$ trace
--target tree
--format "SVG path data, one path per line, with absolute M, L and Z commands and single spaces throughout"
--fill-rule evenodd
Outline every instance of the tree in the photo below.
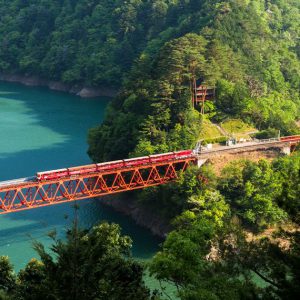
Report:
M 282 189 L 281 181 L 277 173 L 274 172 L 271 166 L 271 164 L 266 161 L 262 160 L 257 163 L 255 163 L 248 161 L 242 161 L 234 163 L 225 168 L 222 173 L 222 178 L 219 185 L 220 191 L 226 198 L 234 213 L 242 217 L 243 220 L 259 229 L 265 228 L 267 226 L 285 221 L 288 215 L 278 206 L 276 201 L 281 193 Z
M 299 285 L 300 281 L 299 269 L 300 263 L 300 253 L 299 248 L 300 236 L 298 231 L 291 232 L 280 230 L 276 232 L 270 237 L 261 237 L 250 240 L 240 226 L 235 224 L 230 224 L 224 232 L 226 234 L 219 237 L 220 255 L 223 261 L 230 265 L 233 271 L 246 278 L 253 278 L 254 275 L 264 283 L 258 291 L 257 297 L 264 299 L 297 299 L 300 295 Z
M 297 152 L 297 154 L 291 157 L 287 157 L 279 159 L 273 162 L 273 167 L 274 171 L 278 173 L 280 180 L 282 183 L 282 190 L 281 194 L 277 196 L 277 201 L 280 207 L 281 207 L 287 212 L 294 222 L 300 225 L 300 200 L 299 196 L 300 190 L 300 156 Z
M 223 79 L 218 81 L 216 89 L 217 93 L 217 107 L 227 113 L 239 116 L 247 107 L 250 97 L 248 87 L 242 82 L 233 83 Z
M 169 234 L 161 250 L 155 256 L 150 265 L 150 272 L 160 281 L 172 282 L 177 288 L 178 294 L 180 298 L 185 300 L 212 299 L 256 299 L 255 288 L 251 282 L 247 280 L 240 280 L 229 264 L 225 261 L 219 260 L 219 241 L 218 237 L 223 230 L 223 226 L 218 226 L 212 219 L 208 219 L 204 216 L 190 216 L 185 215 L 185 222 L 182 222 L 182 217 L 177 229 Z
M 17 278 L 17 284 L 16 289 L 14 293 L 14 298 L 19 299 L 28 299 L 32 300 L 47 299 L 55 299 L 49 295 L 48 290 L 45 273 L 45 268 L 44 264 L 36 259 L 32 259 L 26 266 L 25 269 L 19 271 Z
M 9 294 L 13 292 L 16 286 L 16 278 L 13 269 L 13 267 L 9 261 L 8 257 L 4 256 L 1 256 L 0 259 L 0 291 L 3 290 L 3 291 L 8 293 Z
M 129 237 L 121 235 L 119 226 L 114 224 L 103 223 L 87 232 L 80 230 L 75 226 L 67 232 L 67 240 L 64 242 L 53 237 L 54 243 L 51 249 L 53 252 L 54 256 L 47 252 L 42 244 L 36 243 L 35 248 L 40 256 L 43 265 L 44 279 L 38 274 L 37 278 L 42 281 L 48 296 L 47 299 L 57 298 L 74 300 L 79 299 L 148 299 L 149 293 L 143 282 L 143 270 L 141 266 L 130 258 L 130 248 L 132 243 Z M 22 280 L 22 286 L 27 285 L 31 286 L 35 280 L 30 272 L 33 262 L 19 275 Z M 34 270 L 39 270 L 36 265 Z M 30 274 L 29 278 L 26 274 Z

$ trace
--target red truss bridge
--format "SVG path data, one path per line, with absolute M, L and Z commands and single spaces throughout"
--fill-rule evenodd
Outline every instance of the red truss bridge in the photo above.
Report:
M 79 200 L 144 188 L 168 183 L 177 179 L 180 171 L 184 171 L 189 165 L 197 163 L 197 157 L 193 154 L 192 150 L 181 151 L 136 158 L 82 166 L 36 173 L 36 176 L 14 180 L 0 182 L 0 214 L 6 214 L 8 213 L 77 200 Z
M 225 152 L 237 153 L 240 151 L 251 151 L 259 149 L 278 148 L 291 150 L 300 143 L 300 135 L 264 140 L 255 141 L 239 144 L 231 147 L 227 146 L 223 146 L 211 149 L 204 149 L 186 150 L 123 160 L 87 165 L 43 172 L 39 172 L 33 177 L 19 179 L 0 182 L 0 214 L 5 214 L 18 211 L 89 198 L 98 197 L 106 195 L 155 186 L 165 184 L 178 179 L 179 173 L 186 170 L 190 165 L 195 164 L 201 166 L 206 160 L 214 155 L 221 155 Z

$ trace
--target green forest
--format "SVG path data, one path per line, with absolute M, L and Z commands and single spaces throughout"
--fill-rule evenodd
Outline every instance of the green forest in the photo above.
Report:
M 208 128 L 206 124 L 217 124 L 234 119 L 256 130 L 257 137 L 275 137 L 279 131 L 283 135 L 299 134 L 300 104 L 300 0 L 116 0 L 0 0 L 0 73 L 36 76 L 73 85 L 82 84 L 93 87 L 107 86 L 120 90 L 108 106 L 104 122 L 88 132 L 89 155 L 93 161 L 97 162 L 193 148 Z M 180 175 L 178 182 L 133 193 L 136 204 L 151 211 L 170 223 L 173 229 L 166 238 L 159 251 L 147 265 L 133 260 L 130 253 L 132 242 L 129 237 L 123 236 L 118 225 L 104 223 L 87 231 L 77 228 L 76 221 L 64 241 L 53 236 L 52 256 L 41 244 L 34 243 L 39 259 L 30 261 L 17 275 L 7 257 L 0 257 L 0 299 L 173 299 L 164 289 L 150 290 L 144 283 L 143 274 L 148 273 L 162 284 L 171 284 L 176 290 L 177 299 L 187 300 L 216 299 L 298 299 L 300 294 L 300 154 L 298 149 L 292 156 L 254 162 L 246 160 L 238 160 L 230 163 L 217 175 L 211 165 L 206 165 L 200 169 L 192 167 Z M 216 89 L 216 99 L 205 103 L 205 115 L 192 105 L 190 83 L 194 77 Z

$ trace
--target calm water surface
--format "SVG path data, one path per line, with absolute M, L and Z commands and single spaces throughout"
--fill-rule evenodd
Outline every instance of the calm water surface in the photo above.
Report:
M 84 99 L 64 93 L 55 92 L 42 88 L 29 88 L 20 85 L 0 82 L 0 180 L 6 180 L 25 177 L 34 175 L 37 171 L 48 170 L 91 163 L 86 153 L 87 149 L 86 137 L 88 128 L 97 125 L 103 118 L 105 108 L 109 100 L 104 98 L 100 99 Z M 62 204 L 49 207 L 0 216 L 0 255 L 8 255 L 17 270 L 24 267 L 29 260 L 36 255 L 32 248 L 32 240 L 42 241 L 45 245 L 50 245 L 51 241 L 46 235 L 54 229 L 62 238 L 66 229 L 73 220 L 74 210 L 72 204 Z M 115 212 L 109 208 L 103 206 L 95 199 L 78 201 L 79 207 L 79 221 L 82 226 L 89 227 L 103 220 L 119 223 L 122 227 L 125 234 L 129 234 L 134 240 L 133 256 L 144 259 L 150 258 L 156 251 L 160 240 L 152 236 L 149 231 L 135 225 L 133 221 Z

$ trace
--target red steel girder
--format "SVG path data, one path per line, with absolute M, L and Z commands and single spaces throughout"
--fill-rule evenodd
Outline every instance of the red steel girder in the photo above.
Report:
M 26 182 L 19 184 L 15 184 L 0 187 L 0 214 L 4 214 L 46 206 L 101 196 L 160 185 L 168 183 L 177 179 L 180 171 L 185 171 L 188 166 L 196 161 L 195 156 L 182 159 L 157 163 L 151 163 L 142 166 L 129 168 L 122 168 L 104 172 L 62 178 L 58 180 L 44 181 L 43 182 L 35 181 Z

